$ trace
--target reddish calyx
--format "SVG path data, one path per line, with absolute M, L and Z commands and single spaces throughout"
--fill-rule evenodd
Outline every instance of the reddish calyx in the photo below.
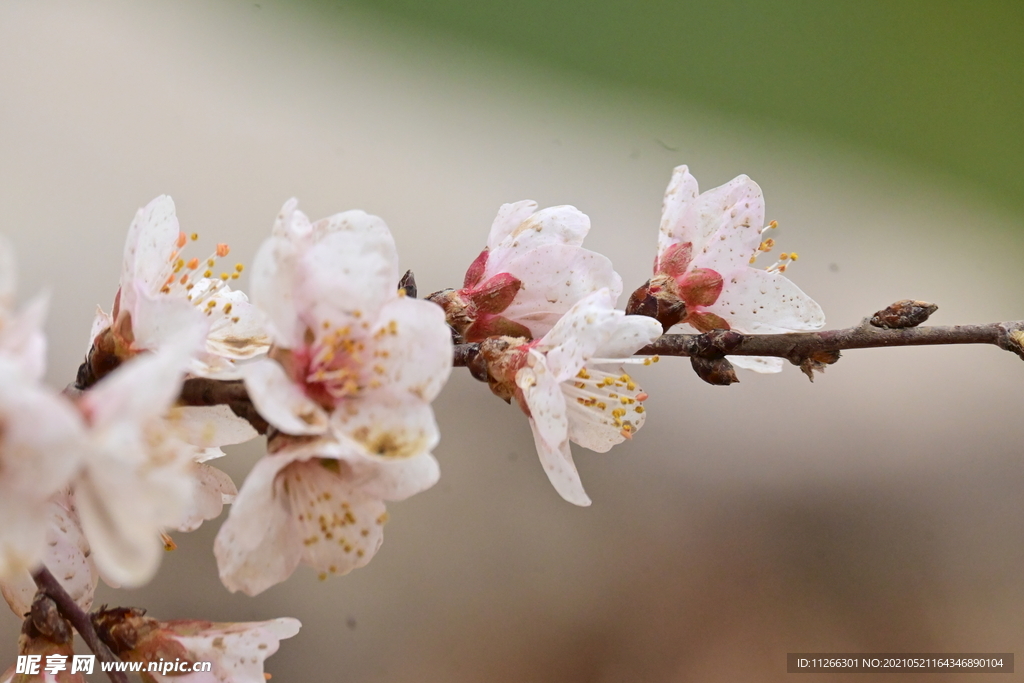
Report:
M 643 315 L 654 318 L 661 322 L 666 333 L 674 324 L 687 323 L 702 332 L 718 329 L 730 329 L 729 324 L 719 316 L 701 309 L 715 303 L 721 294 L 724 284 L 721 274 L 714 270 L 706 268 L 691 268 L 692 256 L 692 242 L 671 245 L 656 262 L 654 277 L 635 291 L 630 297 L 626 310 L 626 314 Z
M 471 264 L 464 279 L 464 287 L 459 290 L 447 290 L 433 294 L 428 298 L 441 306 L 445 310 L 447 321 L 467 342 L 477 342 L 493 336 L 532 337 L 528 328 L 501 315 L 512 302 L 522 286 L 522 281 L 508 273 L 499 273 L 482 282 L 489 252 L 486 248 Z

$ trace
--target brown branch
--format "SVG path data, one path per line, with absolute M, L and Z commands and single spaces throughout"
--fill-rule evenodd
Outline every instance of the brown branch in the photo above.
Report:
M 115 662 L 119 661 L 97 634 L 89 614 L 81 608 L 45 566 L 33 573 L 33 578 L 39 590 L 53 600 L 62 616 L 75 628 L 100 662 Z M 108 676 L 113 683 L 129 683 L 125 672 L 108 671 Z
M 667 334 L 635 353 L 639 356 L 670 356 L 689 357 L 697 374 L 708 383 L 725 385 L 738 381 L 726 356 L 762 356 L 783 358 L 798 366 L 813 380 L 813 373 L 838 360 L 841 351 L 868 348 L 961 344 L 990 344 L 1012 352 L 1024 359 L 1024 320 L 975 325 L 916 327 L 936 308 L 931 304 L 905 300 L 896 303 L 855 326 L 843 329 L 812 332 L 773 334 L 746 334 L 731 330 L 715 330 L 701 334 Z M 454 365 L 474 368 L 474 376 L 480 378 L 478 343 L 455 345 Z
M 801 361 L 819 354 L 866 348 L 960 344 L 991 344 L 1013 352 L 1024 358 L 1024 320 L 979 325 L 934 326 L 899 329 L 884 329 L 865 323 L 844 329 L 813 332 L 774 334 L 744 334 L 733 331 L 714 331 L 703 334 L 674 334 L 664 335 L 652 344 L 639 350 L 636 355 L 691 356 L 713 359 L 725 355 L 782 357 L 798 365 Z

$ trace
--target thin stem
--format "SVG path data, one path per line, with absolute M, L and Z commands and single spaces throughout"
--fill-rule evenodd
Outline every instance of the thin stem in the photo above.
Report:
M 115 662 L 119 661 L 103 641 L 99 638 L 88 613 L 81 608 L 46 567 L 42 567 L 33 574 L 33 578 L 38 588 L 53 600 L 62 616 L 69 621 L 95 655 L 100 662 Z M 107 674 L 113 683 L 128 683 L 128 679 L 124 672 L 108 671 Z
M 977 325 L 933 326 L 898 329 L 879 328 L 865 323 L 844 329 L 813 332 L 774 334 L 744 334 L 731 331 L 716 331 L 703 334 L 674 334 L 664 335 L 652 344 L 639 350 L 636 355 L 695 356 L 711 359 L 724 355 L 781 357 L 798 364 L 803 359 L 822 353 L 865 348 L 958 344 L 991 344 L 1024 356 L 1019 336 L 1024 328 L 1024 320 Z

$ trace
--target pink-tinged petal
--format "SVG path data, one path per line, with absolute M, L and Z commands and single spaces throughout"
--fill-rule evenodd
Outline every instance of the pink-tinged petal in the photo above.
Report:
M 184 374 L 189 364 L 194 351 L 201 343 L 203 333 L 201 329 L 185 327 L 178 337 L 171 338 L 156 352 L 138 356 L 125 363 L 83 396 L 81 403 L 93 427 L 101 429 L 117 422 L 140 424 L 144 421 L 162 415 L 179 394 Z
M 487 245 L 489 249 L 493 249 L 497 246 L 537 210 L 537 203 L 528 199 L 514 203 L 504 204 L 500 207 L 496 217 L 493 222 L 488 236 Z
M 624 316 L 623 312 L 613 309 L 614 299 L 608 289 L 602 289 L 587 296 L 573 305 L 536 346 L 536 350 L 546 355 L 546 365 L 556 380 L 561 382 L 575 375 L 583 366 L 588 358 L 593 357 L 597 349 L 607 342 L 617 327 L 619 319 Z
M 554 206 L 535 212 L 509 233 L 501 242 L 494 246 L 488 245 L 491 249 L 484 277 L 507 271 L 508 264 L 522 255 L 547 244 L 559 244 L 579 247 L 590 228 L 590 222 L 587 216 L 572 206 Z
M 515 377 L 516 386 L 522 391 L 525 402 L 530 411 L 530 418 L 535 437 L 542 438 L 551 446 L 557 446 L 568 439 L 568 422 L 565 399 L 558 382 L 546 366 L 542 356 L 531 349 L 527 367 L 520 368 Z
M 306 314 L 306 325 L 315 328 L 327 321 L 335 326 L 356 324 L 361 320 L 372 319 L 386 302 L 397 297 L 398 269 L 397 258 L 391 237 L 368 230 L 334 232 L 325 236 L 301 255 L 300 288 L 296 291 L 297 303 Z
M 722 317 L 734 328 L 747 333 L 776 333 L 820 329 L 825 323 L 824 313 L 819 305 L 783 275 L 751 268 L 726 277 L 724 288 L 717 302 L 706 310 Z
M 69 496 L 57 495 L 48 505 L 48 520 L 45 534 L 46 546 L 40 562 L 46 566 L 78 605 L 87 611 L 91 608 L 98 577 L 94 563 L 90 557 L 91 552 L 81 530 L 76 514 L 70 507 Z M 20 616 L 29 611 L 37 588 L 29 572 L 25 571 L 12 581 L 0 584 L 0 591 L 15 614 Z
M 383 526 L 387 519 L 384 502 L 351 485 L 344 461 L 312 459 L 307 461 L 294 463 L 282 471 L 281 475 L 295 527 L 295 532 L 302 545 L 302 561 L 323 574 L 345 574 L 368 563 L 383 542 Z
M 702 306 L 709 306 L 717 300 L 723 288 L 723 278 L 718 272 L 705 268 L 693 268 L 683 276 L 678 284 L 680 297 L 690 307 Z
M 622 279 L 614 270 L 611 261 L 604 256 L 580 247 L 561 244 L 549 244 L 537 248 L 509 262 L 507 266 L 509 272 L 524 283 L 514 302 L 504 310 L 503 316 L 528 326 L 535 338 L 546 334 L 571 306 L 586 296 L 603 288 L 608 288 L 614 304 L 622 290 Z
M 134 282 L 141 284 L 146 291 L 154 295 L 163 285 L 173 259 L 170 258 L 180 233 L 173 200 L 168 195 L 161 195 L 139 210 L 130 226 L 126 242 L 120 283 L 123 288 Z M 128 300 L 133 300 L 135 293 L 134 289 L 129 289 L 125 295 Z M 125 300 L 121 304 L 131 309 L 131 301 Z
M 328 415 L 324 409 L 304 394 L 300 387 L 289 378 L 280 364 L 273 360 L 265 359 L 242 366 L 241 371 L 249 396 L 258 412 L 271 424 L 287 434 L 301 435 L 322 434 L 328 430 Z
M 784 364 L 783 359 L 775 357 L 735 356 L 726 356 L 726 359 L 730 361 L 735 367 L 764 374 L 774 374 L 782 371 Z
M 203 349 L 210 322 L 193 306 L 185 299 L 161 295 L 151 296 L 143 291 L 137 282 L 138 289 L 135 309 L 131 313 L 131 323 L 134 340 L 132 344 L 133 350 L 157 350 L 174 339 L 183 337 L 183 330 L 191 328 L 196 330 L 193 334 L 197 341 L 191 345 L 191 355 L 198 355 Z
M 184 441 L 202 448 L 208 448 L 243 443 L 260 436 L 247 420 L 239 417 L 226 405 L 214 406 L 173 406 L 166 417 Z
M 192 467 L 192 474 L 196 484 L 196 488 L 191 505 L 181 520 L 174 526 L 178 531 L 187 532 L 197 529 L 203 521 L 213 519 L 220 515 L 224 505 L 232 502 L 235 498 L 237 490 L 231 478 L 224 472 L 214 467 L 200 463 L 195 463 Z
M 761 241 L 761 231 L 764 225 L 764 200 L 759 186 L 744 174 L 724 185 L 702 194 L 694 204 L 692 219 L 695 226 L 693 268 L 709 268 L 725 275 L 734 271 L 749 267 L 749 259 L 756 251 Z
M 662 326 L 657 320 L 644 316 L 630 315 L 619 318 L 614 330 L 609 337 L 596 351 L 594 357 L 613 359 L 629 358 L 639 349 L 657 340 L 662 334 Z
M 689 172 L 687 166 L 682 165 L 675 168 L 671 179 L 664 196 L 662 214 L 658 242 L 658 254 L 664 254 L 669 246 L 682 242 L 693 241 L 692 227 L 687 224 L 688 211 L 695 201 L 699 193 L 697 181 Z
M 573 461 L 568 440 L 556 445 L 549 444 L 538 432 L 535 422 L 531 420 L 536 446 L 541 463 L 551 483 L 562 498 L 570 503 L 580 506 L 591 506 L 591 500 L 585 492 L 577 470 Z
M 493 276 L 465 295 L 476 307 L 480 313 L 498 314 L 504 311 L 512 302 L 522 286 L 522 282 L 511 274 L 505 272 Z
M 684 276 L 692 261 L 693 245 L 689 242 L 670 244 L 656 259 L 654 272 L 664 274 L 674 278 Z
M 335 431 L 357 443 L 367 457 L 386 461 L 412 458 L 431 451 L 439 441 L 439 431 L 429 404 L 415 398 L 397 399 L 384 395 L 360 402 L 349 411 L 344 406 L 332 413 L 332 426 Z
M 425 453 L 411 458 L 384 462 L 376 459 L 357 457 L 349 457 L 344 461 L 350 469 L 350 481 L 352 486 L 370 497 L 391 501 L 400 501 L 432 487 L 439 480 L 440 474 L 438 462 L 432 455 Z
M 214 550 L 222 583 L 231 591 L 240 591 L 253 596 L 288 578 L 299 564 L 302 551 L 301 541 L 294 529 L 288 495 L 277 481 L 279 472 L 295 461 L 290 454 L 282 453 L 261 458 L 251 470 L 231 507 L 228 517 L 217 534 Z
M 450 374 L 452 366 L 452 346 L 451 335 L 441 308 L 431 303 L 406 297 L 400 297 L 387 303 L 382 310 L 371 333 L 372 342 L 368 346 L 372 375 L 380 384 L 380 390 L 396 396 L 410 395 L 429 403 L 437 396 Z
M 482 280 L 488 259 L 489 251 L 486 247 L 471 264 L 466 273 L 463 285 L 464 288 L 470 288 L 474 287 Z
M 296 298 L 300 251 L 297 244 L 283 236 L 273 236 L 262 243 L 253 262 L 250 290 L 253 303 L 266 315 L 266 326 L 275 343 L 286 348 L 294 348 L 300 345 L 307 326 L 299 317 Z

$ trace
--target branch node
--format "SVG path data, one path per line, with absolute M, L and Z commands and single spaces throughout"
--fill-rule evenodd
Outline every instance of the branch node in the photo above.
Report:
M 699 356 L 691 356 L 691 365 L 698 376 L 707 383 L 718 386 L 725 386 L 740 382 L 730 361 L 724 357 L 710 359 Z

